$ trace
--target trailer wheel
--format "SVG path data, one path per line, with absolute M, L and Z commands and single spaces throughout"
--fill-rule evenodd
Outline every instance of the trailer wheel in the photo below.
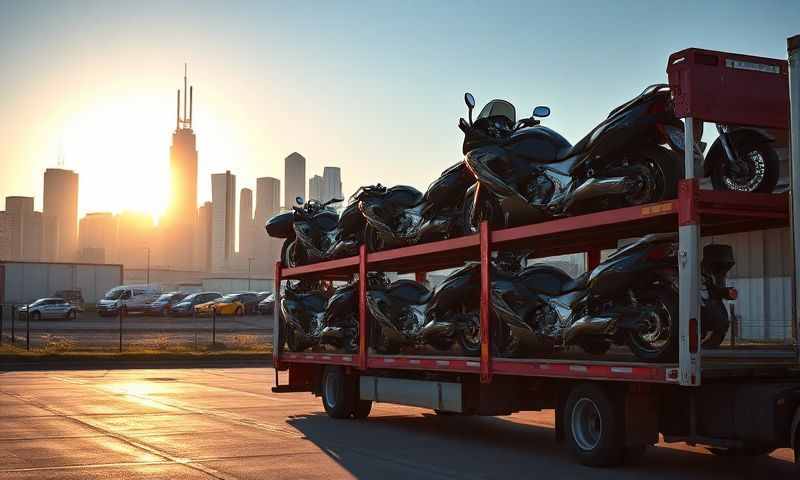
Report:
M 625 457 L 626 450 L 624 446 L 622 419 L 619 410 L 615 406 L 605 388 L 598 385 L 585 383 L 578 385 L 572 389 L 567 399 L 563 417 L 565 433 L 570 446 L 579 463 L 589 466 L 602 467 L 620 465 Z
M 356 405 L 356 393 L 352 383 L 352 379 L 349 379 L 342 368 L 337 366 L 326 366 L 323 373 L 322 382 L 322 400 L 325 411 L 331 418 L 341 419 L 348 418 L 355 411 Z
M 353 417 L 356 419 L 366 419 L 371 411 L 372 403 L 374 403 L 370 400 L 362 400 L 356 397 L 355 406 L 353 412 Z

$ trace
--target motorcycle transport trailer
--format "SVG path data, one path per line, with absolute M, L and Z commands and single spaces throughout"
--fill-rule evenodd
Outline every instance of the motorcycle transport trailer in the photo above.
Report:
M 416 273 L 420 282 L 427 272 L 462 265 L 466 260 L 481 262 L 481 356 L 381 355 L 369 350 L 368 335 L 360 334 L 357 353 L 286 352 L 278 340 L 272 353 L 276 377 L 274 392 L 311 392 L 321 396 L 327 413 L 334 418 L 367 417 L 373 401 L 410 405 L 459 414 L 502 415 L 525 410 L 556 409 L 556 439 L 568 443 L 580 463 L 597 466 L 616 465 L 660 440 L 708 446 L 714 453 L 742 456 L 764 455 L 777 448 L 794 447 L 796 463 L 800 464 L 800 350 L 798 343 L 800 301 L 795 277 L 792 281 L 792 343 L 773 348 L 736 345 L 736 322 L 732 322 L 730 340 L 718 350 L 703 351 L 698 327 L 701 237 L 792 226 L 794 272 L 800 271 L 800 148 L 791 150 L 791 194 L 727 192 L 699 189 L 693 146 L 695 119 L 725 125 L 787 129 L 791 107 L 791 145 L 800 145 L 800 35 L 789 39 L 789 61 L 693 49 L 673 53 L 667 66 L 677 114 L 685 121 L 685 175 L 675 200 L 563 218 L 537 224 L 491 231 L 485 221 L 474 235 L 371 253 L 362 244 L 359 255 L 292 268 L 275 265 L 274 339 L 284 338 L 280 329 L 280 281 L 300 279 L 333 280 L 366 279 L 368 272 Z M 599 263 L 601 249 L 616 248 L 619 240 L 661 232 L 679 232 L 679 351 L 677 363 L 643 363 L 617 357 L 541 358 L 502 358 L 492 354 L 489 304 L 491 252 L 495 250 L 534 245 L 539 257 L 586 251 L 588 269 Z M 366 301 L 367 282 L 359 281 L 359 332 L 369 332 Z M 279 385 L 277 372 L 288 370 L 288 384 Z

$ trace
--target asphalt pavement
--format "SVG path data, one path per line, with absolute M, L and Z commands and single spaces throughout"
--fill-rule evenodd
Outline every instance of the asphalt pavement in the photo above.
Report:
M 377 405 L 367 420 L 332 420 L 324 414 L 319 399 L 307 393 L 273 394 L 269 390 L 274 378 L 272 369 L 250 368 L 246 369 L 208 369 L 16 372 L 0 373 L 0 479 L 311 479 L 463 479 L 570 478 L 593 479 L 737 479 L 742 478 L 797 479 L 790 450 L 783 449 L 759 459 L 734 459 L 714 457 L 702 449 L 679 444 L 661 445 L 650 449 L 640 464 L 616 469 L 592 469 L 576 465 L 566 450 L 554 441 L 552 411 L 531 412 L 504 417 L 438 417 L 428 410 L 384 404 Z

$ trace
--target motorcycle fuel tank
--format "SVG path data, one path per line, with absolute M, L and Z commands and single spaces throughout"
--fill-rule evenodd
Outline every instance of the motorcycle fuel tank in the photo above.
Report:
M 548 127 L 540 126 L 529 127 L 518 131 L 509 138 L 506 147 L 514 154 L 526 160 L 537 163 L 549 163 L 557 161 L 559 155 L 569 150 L 572 146 L 563 136 Z
M 464 194 L 467 188 L 474 182 L 474 178 L 462 161 L 445 170 L 430 186 L 424 196 L 424 203 L 439 206 L 454 205 L 463 200 Z

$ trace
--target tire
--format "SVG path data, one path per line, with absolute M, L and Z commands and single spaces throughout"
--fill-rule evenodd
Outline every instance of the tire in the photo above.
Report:
M 373 402 L 370 400 L 362 400 L 358 398 L 358 389 L 357 391 L 355 406 L 353 412 L 353 418 L 358 419 L 364 419 L 368 417 L 371 411 L 372 406 Z
M 322 400 L 323 406 L 326 412 L 331 418 L 340 419 L 344 419 L 349 417 L 354 413 L 356 406 L 357 393 L 352 379 L 345 375 L 343 368 L 336 366 L 326 366 L 323 372 L 322 381 Z
M 749 169 L 763 169 L 763 173 L 757 173 L 738 178 L 729 176 L 726 158 L 722 148 L 717 149 L 716 154 L 707 160 L 712 162 L 711 167 L 711 179 L 714 190 L 771 193 L 777 184 L 780 171 L 779 160 L 777 153 L 768 143 L 741 136 L 737 136 L 734 131 L 733 137 L 734 149 L 744 158 Z
M 715 349 L 720 347 L 724 340 L 728 332 L 730 325 L 728 314 L 723 302 L 720 300 L 718 301 L 712 301 L 710 305 L 705 309 L 701 309 L 701 321 L 715 321 L 712 330 L 706 333 L 702 340 L 702 349 Z M 719 322 L 711 315 L 718 316 Z
M 607 389 L 598 384 L 582 383 L 572 388 L 564 406 L 563 425 L 566 439 L 574 456 L 582 465 L 597 467 L 607 467 L 619 465 L 624 461 L 626 450 L 624 443 L 624 418 L 621 411 L 611 397 Z
M 41 320 L 42 317 L 40 312 L 36 311 L 29 313 L 31 321 L 37 321 Z
M 591 355 L 600 356 L 605 355 L 611 347 L 611 343 L 605 340 L 601 339 L 592 339 L 588 338 L 578 342 L 578 344 L 583 351 Z
M 291 268 L 306 264 L 306 259 L 302 248 L 297 240 L 293 239 L 294 240 L 286 240 L 282 248 L 281 257 L 281 263 L 286 267 Z
M 462 226 L 464 235 L 471 235 L 479 232 L 479 225 L 481 221 L 487 221 L 492 229 L 499 228 L 499 224 L 502 217 L 501 208 L 493 198 L 487 198 L 485 195 L 478 203 L 478 211 L 476 212 L 474 222 L 472 212 L 475 204 L 474 197 L 474 191 L 468 191 L 465 196 L 462 211 Z
M 287 251 L 289 247 L 293 240 L 291 239 L 286 239 L 283 243 L 281 248 L 280 257 L 281 264 L 285 267 L 288 266 L 287 259 Z
M 745 447 L 723 448 L 715 448 L 711 447 L 706 449 L 711 453 L 717 456 L 728 457 L 755 457 L 768 455 L 776 449 L 770 447 L 744 446 Z
M 625 203 L 629 205 L 635 205 L 669 200 L 677 198 L 678 181 L 683 177 L 683 161 L 672 151 L 660 146 L 654 146 L 637 152 L 631 164 L 641 169 L 642 191 L 625 197 Z
M 286 339 L 286 345 L 289 350 L 293 352 L 300 352 L 304 350 L 304 346 L 301 341 L 298 337 L 293 327 L 285 323 Z
M 647 325 L 650 330 L 638 329 L 630 329 L 625 331 L 625 339 L 628 346 L 637 358 L 646 362 L 673 362 L 677 360 L 678 347 L 679 343 L 678 338 L 678 293 L 674 286 L 670 287 L 654 285 L 638 294 L 640 304 L 644 304 L 654 307 L 655 316 L 649 317 Z M 669 325 L 661 325 L 666 321 Z M 653 327 L 657 331 L 652 331 Z M 653 339 L 652 335 L 657 335 Z
M 74 321 L 77 320 L 77 311 L 75 310 L 69 310 L 66 316 L 66 320 Z
M 241 317 L 245 315 L 245 310 L 243 307 L 239 306 L 240 307 L 237 307 L 234 313 L 235 315 Z
M 478 356 L 481 352 L 481 342 L 480 319 L 479 315 L 473 315 L 466 315 L 462 316 L 463 321 L 457 335 L 457 340 L 464 354 L 468 356 Z

